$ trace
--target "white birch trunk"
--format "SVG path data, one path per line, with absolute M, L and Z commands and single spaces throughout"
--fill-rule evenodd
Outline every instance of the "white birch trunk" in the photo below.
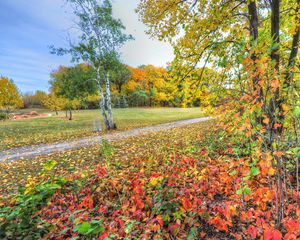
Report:
M 107 71 L 105 74 L 106 96 L 106 103 L 107 107 L 108 115 L 109 128 L 111 129 L 115 129 L 116 127 L 113 121 L 112 107 L 111 100 L 110 83 L 109 78 L 109 74 Z
M 99 105 L 104 121 L 107 128 L 108 129 L 110 129 L 110 127 L 107 115 L 106 116 L 105 104 L 105 100 L 103 90 L 101 85 L 100 74 L 98 70 L 97 72 L 97 80 L 96 78 L 97 83 L 100 93 L 100 100 Z

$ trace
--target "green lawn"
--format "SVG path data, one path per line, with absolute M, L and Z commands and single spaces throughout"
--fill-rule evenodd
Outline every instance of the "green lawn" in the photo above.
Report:
M 101 114 L 99 110 L 83 110 L 81 111 L 75 111 L 73 114 L 74 119 L 72 121 L 66 120 L 64 112 L 60 112 L 57 117 L 53 112 L 51 117 L 19 120 L 13 120 L 2 122 L 0 122 L 0 150 L 16 147 L 35 144 L 53 142 L 66 139 L 81 138 L 79 137 L 94 135 L 93 130 L 93 121 L 96 119 L 102 120 Z M 114 109 L 114 119 L 117 125 L 118 130 L 122 130 L 169 122 L 186 119 L 189 119 L 204 116 L 199 108 L 190 108 L 186 109 L 178 108 L 131 108 L 129 109 Z M 37 111 L 45 113 L 45 110 Z M 31 108 L 27 111 L 30 112 Z

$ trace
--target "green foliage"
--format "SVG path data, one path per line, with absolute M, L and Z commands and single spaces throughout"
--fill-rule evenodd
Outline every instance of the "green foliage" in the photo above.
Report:
M 35 185 L 35 179 L 29 178 L 25 188 L 21 189 L 19 193 L 15 198 L 15 203 L 10 207 L 5 207 L 0 210 L 0 218 L 4 218 L 6 220 L 0 223 L 0 237 L 5 238 L 9 238 L 12 236 L 16 237 L 20 239 L 37 239 L 42 237 L 48 230 L 49 224 L 41 221 L 39 217 L 35 217 L 33 216 L 44 207 L 49 199 L 53 194 L 57 190 L 62 188 L 67 182 L 63 177 L 57 177 L 49 181 L 48 180 L 42 181 Z M 45 169 L 48 170 L 52 169 L 53 163 L 54 162 L 50 162 L 45 165 Z
M 101 220 L 91 220 L 91 222 L 83 222 L 79 224 L 73 228 L 73 232 L 77 233 L 81 235 L 88 236 L 99 236 L 97 235 L 105 230 L 102 224 L 103 221 Z M 75 221 L 76 223 L 76 218 Z
M 112 83 L 113 84 L 115 85 L 119 94 L 121 94 L 123 85 L 127 83 L 131 76 L 131 73 L 127 66 L 127 65 L 122 64 L 117 62 L 113 67 L 114 68 L 110 71 L 110 75 Z
M 119 96 L 118 96 L 116 100 L 115 108 L 128 108 L 128 104 L 125 96 L 123 95 Z
M 56 71 L 51 74 L 52 80 L 50 81 L 51 87 L 56 96 L 65 98 L 71 101 L 75 99 L 83 99 L 90 95 L 97 93 L 97 86 L 95 80 L 95 74 L 93 70 L 90 66 L 84 64 L 80 64 L 73 67 L 61 67 Z
M 9 117 L 7 113 L 1 112 L 0 113 L 0 121 L 6 120 L 10 118 Z
M 105 158 L 106 159 L 110 159 L 112 156 L 114 152 L 114 148 L 112 144 L 108 141 L 104 139 L 103 138 L 101 145 L 100 151 L 101 153 Z

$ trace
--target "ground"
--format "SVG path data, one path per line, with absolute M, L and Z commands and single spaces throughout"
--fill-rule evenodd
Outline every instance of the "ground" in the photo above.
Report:
M 300 224 L 299 215 L 295 202 L 289 202 L 287 216 L 283 222 L 282 231 L 275 230 L 274 211 L 274 185 L 270 189 L 267 180 L 272 178 L 274 173 L 265 171 L 263 166 L 258 166 L 255 176 L 247 177 L 251 167 L 249 157 L 239 158 L 241 149 L 238 143 L 234 145 L 224 139 L 214 130 L 215 122 L 210 121 L 116 141 L 111 144 L 105 141 L 93 147 L 84 148 L 36 158 L 32 160 L 21 159 L 8 165 L 3 163 L 0 167 L 1 182 L 0 219 L 0 236 L 17 236 L 22 240 L 26 235 L 30 239 L 76 239 L 179 239 L 249 239 L 279 240 L 285 235 L 285 239 L 296 240 L 300 233 L 299 228 Z M 244 181 L 251 191 L 246 194 L 236 194 L 239 188 Z
M 137 128 L 127 130 L 110 132 L 96 136 L 90 136 L 78 139 L 61 141 L 56 143 L 51 143 L 20 147 L 2 151 L 0 151 L 0 162 L 3 161 L 6 163 L 19 160 L 21 158 L 31 159 L 37 156 L 44 156 L 58 152 L 92 146 L 99 144 L 104 140 L 109 141 L 117 141 L 125 139 L 130 137 L 142 135 L 152 132 L 157 132 L 182 126 L 186 126 L 197 123 L 207 121 L 213 119 L 210 117 L 203 117 L 199 118 L 196 118 L 167 123 Z
M 93 131 L 93 120 L 102 118 L 99 110 L 82 110 L 80 111 L 74 111 L 74 120 L 70 121 L 65 118 L 65 113 L 60 111 L 58 117 L 53 112 L 51 117 L 47 118 L 28 119 L 0 122 L 0 151 L 5 149 L 41 143 L 46 143 L 69 139 L 79 138 L 86 136 L 96 135 Z M 203 114 L 199 108 L 189 108 L 185 109 L 179 108 L 129 108 L 127 109 L 114 109 L 114 118 L 119 130 L 129 129 L 162 123 L 177 121 L 178 120 L 189 119 L 203 116 Z M 32 109 L 28 109 L 27 112 L 36 111 L 45 113 L 45 110 Z M 26 111 L 22 110 L 23 114 Z
M 297 196 L 295 192 L 289 193 L 289 201 L 286 206 L 285 215 L 280 228 L 276 227 L 276 206 L 275 202 L 276 188 L 273 168 L 266 165 L 266 161 L 254 162 L 240 141 L 227 137 L 227 133 L 215 120 L 132 137 L 111 142 L 103 141 L 97 145 L 38 157 L 30 160 L 21 159 L 10 164 L 0 163 L 0 238 L 17 239 L 84 239 L 99 239 L 103 240 L 116 239 L 238 239 L 243 239 L 286 240 L 295 240 L 300 238 L 300 212 L 297 207 Z M 296 180 L 291 179 L 294 185 Z
M 26 181 L 30 177 L 38 177 L 42 172 L 44 164 L 51 160 L 55 160 L 58 164 L 55 170 L 55 174 L 75 173 L 81 171 L 88 171 L 92 167 L 102 162 L 105 157 L 103 154 L 103 148 L 101 144 L 99 144 L 92 147 L 88 147 L 56 153 L 45 156 L 39 156 L 32 160 L 22 159 L 9 164 L 3 163 L 0 162 L 0 175 L 3 180 L 0 189 L 0 197 L 5 198 L 15 193 L 18 189 L 20 187 L 24 186 Z M 155 158 L 158 156 L 169 158 L 170 154 L 193 151 L 193 148 L 184 148 L 184 146 L 193 146 L 190 144 L 197 142 L 202 135 L 203 130 L 209 128 L 212 124 L 204 122 L 177 128 L 156 133 L 151 133 L 141 136 L 132 137 L 118 141 L 114 141 L 112 145 L 114 149 L 111 157 L 115 163 L 126 160 L 141 157 L 145 159 L 150 158 Z

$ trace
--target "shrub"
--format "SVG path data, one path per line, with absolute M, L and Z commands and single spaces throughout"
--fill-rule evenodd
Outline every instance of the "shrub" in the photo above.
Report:
M 0 112 L 0 121 L 3 121 L 9 119 L 9 117 L 7 113 Z

